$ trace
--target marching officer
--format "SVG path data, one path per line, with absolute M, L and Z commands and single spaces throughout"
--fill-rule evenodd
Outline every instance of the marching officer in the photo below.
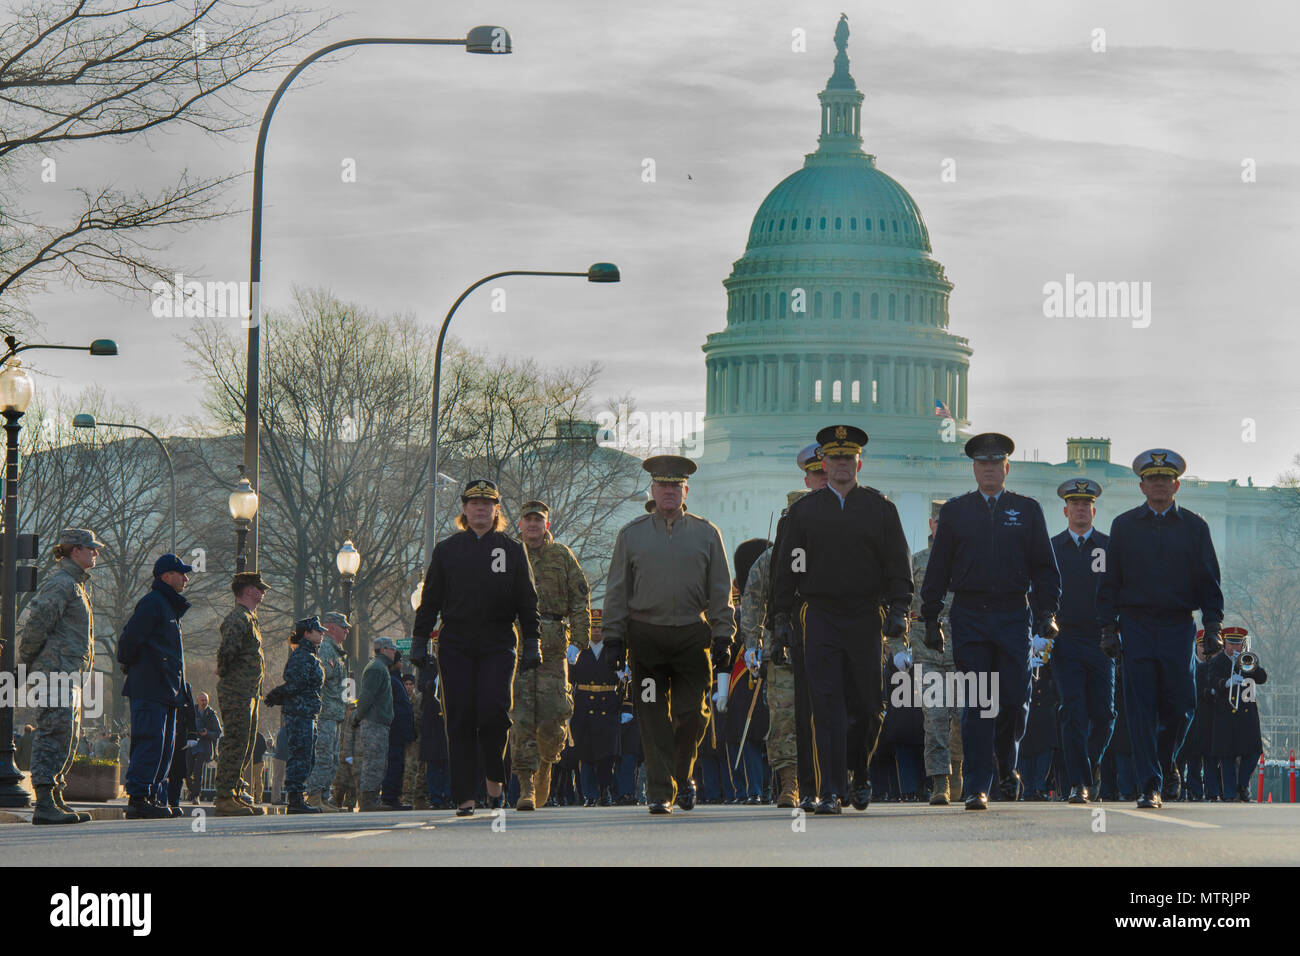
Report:
M 580 765 L 580 781 L 587 807 L 613 805 L 612 791 L 614 764 L 619 752 L 622 703 L 621 685 L 616 661 L 606 648 L 597 624 L 599 611 L 591 611 L 591 637 L 588 646 L 576 651 L 570 674 L 573 686 L 573 716 L 570 723 L 575 748 Z
M 1217 761 L 1221 767 L 1224 799 L 1231 800 L 1231 787 L 1236 786 L 1236 798 L 1241 802 L 1250 802 L 1249 787 L 1251 775 L 1256 769 L 1263 751 L 1259 713 L 1252 687 L 1267 681 L 1267 671 L 1256 661 L 1248 671 L 1240 662 L 1247 649 L 1247 630 L 1243 627 L 1222 628 L 1223 652 L 1208 664 L 1207 683 L 1214 700 L 1210 747 L 1211 761 Z
M 1004 489 L 1014 443 L 1002 433 L 982 433 L 967 441 L 964 452 L 971 458 L 979 490 L 948 500 L 941 509 L 922 591 L 926 646 L 941 651 L 946 639 L 939 621 L 947 591 L 955 594 L 949 611 L 956 671 L 997 676 L 998 706 L 995 720 L 981 719 L 978 701 L 966 700 L 962 718 L 964 792 L 966 810 L 985 810 L 994 775 L 994 755 L 1001 772 L 1000 789 L 1003 800 L 1013 801 L 1019 798 L 1018 748 L 1027 726 L 1030 685 L 1031 632 L 1049 641 L 1056 636 L 1055 616 L 1060 594 L 1060 578 L 1041 507 L 1035 500 Z
M 1158 447 L 1141 453 L 1132 464 L 1147 502 L 1114 518 L 1097 600 L 1102 650 L 1113 658 L 1123 654 L 1125 705 L 1140 795 L 1138 808 L 1160 808 L 1163 796 L 1175 800 L 1181 790 L 1174 762 L 1195 710 L 1194 645 L 1196 630 L 1191 611 L 1199 607 L 1205 632 L 1203 644 L 1207 658 L 1218 652 L 1224 604 L 1218 563 L 1207 522 L 1173 501 L 1186 465 L 1180 454 Z
M 670 814 L 674 798 L 681 809 L 692 810 L 697 795 L 692 775 L 698 747 L 708 727 L 708 693 L 712 671 L 729 668 L 735 628 L 728 561 L 719 530 L 712 523 L 684 511 L 688 477 L 697 469 L 694 462 L 679 455 L 658 455 L 644 461 L 643 468 L 650 474 L 655 510 L 626 524 L 618 533 L 608 573 L 604 611 L 605 651 L 621 664 L 625 648 L 631 663 L 632 692 L 645 755 L 649 809 L 652 814 Z
M 1069 527 L 1051 540 L 1061 578 L 1059 633 L 1051 653 L 1051 671 L 1057 686 L 1064 763 L 1070 789 L 1068 802 L 1078 805 L 1100 797 L 1100 766 L 1115 727 L 1115 662 L 1100 652 L 1097 619 L 1097 590 L 1109 540 L 1108 536 L 1092 527 L 1096 513 L 1095 500 L 1103 493 L 1100 485 L 1088 478 L 1066 480 L 1056 490 L 1065 503 L 1063 511 Z
M 961 799 L 962 763 L 961 710 L 953 701 L 945 699 L 935 704 L 923 702 L 924 756 L 925 772 L 931 779 L 930 805 L 945 806 L 953 799 Z M 913 641 L 910 646 L 913 656 L 913 665 L 923 673 L 952 674 L 955 669 L 951 642 L 946 642 L 941 649 L 932 649 L 922 641 Z M 932 548 L 940 510 L 945 501 L 931 501 L 928 546 L 912 556 L 914 581 L 924 581 Z M 921 594 L 918 588 L 914 595 L 910 615 L 912 621 L 921 621 Z M 948 617 L 946 611 L 940 615 L 940 627 L 948 627 Z M 951 594 L 945 596 L 946 607 L 951 605 Z
M 519 779 L 520 791 L 515 810 L 534 810 L 538 793 L 543 801 L 550 788 L 551 766 L 560 759 L 565 743 L 568 720 L 574 712 L 574 701 L 569 692 L 566 666 L 576 662 L 579 651 L 589 645 L 590 622 L 588 581 L 571 549 L 555 541 L 549 529 L 549 508 L 544 502 L 533 500 L 524 503 L 519 527 L 537 586 L 543 663 L 532 670 L 517 674 L 511 716 L 511 768 Z
M 820 782 L 818 814 L 840 814 L 842 796 L 849 797 L 848 772 L 854 772 L 853 806 L 865 811 L 871 796 L 869 766 L 884 720 L 882 634 L 889 641 L 891 653 L 901 654 L 905 647 L 908 608 L 913 591 L 910 555 L 896 508 L 882 493 L 855 482 L 868 433 L 854 426 L 835 425 L 818 432 L 828 486 L 802 498 L 789 509 L 773 571 L 774 642 L 780 647 L 792 644 L 796 589 L 805 603 L 801 612 L 807 681 L 812 705 L 812 731 Z
M 461 495 L 462 513 L 456 520 L 462 530 L 434 546 L 413 629 L 411 660 L 418 665 L 425 664 L 434 624 L 442 617 L 436 656 L 446 725 L 452 797 L 459 817 L 473 815 L 477 782 L 477 760 L 486 778 L 491 808 L 503 806 L 506 749 L 518 644 L 518 669 L 522 673 L 542 665 L 537 590 L 525 547 L 505 533 L 507 522 L 501 514 L 497 486 L 489 480 L 471 480 Z M 517 619 L 522 635 L 517 640 L 514 628 Z

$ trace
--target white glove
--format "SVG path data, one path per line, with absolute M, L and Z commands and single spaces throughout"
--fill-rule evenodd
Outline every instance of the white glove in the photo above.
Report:
M 635 718 L 633 714 L 625 712 L 621 714 L 621 724 L 626 724 L 630 722 Z
M 620 680 L 625 682 L 630 681 L 630 668 L 625 667 L 622 671 L 617 672 L 617 676 L 621 679 Z
M 757 648 L 746 649 L 744 656 L 744 661 L 747 668 L 751 670 L 755 670 L 759 667 L 761 660 L 761 649 Z
M 911 651 L 909 649 L 896 653 L 893 657 L 893 661 L 896 668 L 900 671 L 906 671 L 912 666 L 913 660 Z
M 569 665 L 575 665 L 579 656 L 580 652 L 579 648 L 576 645 L 570 644 L 566 651 L 566 655 Z
M 1034 634 L 1032 640 L 1032 649 L 1036 654 L 1040 654 L 1051 646 L 1051 641 Z
M 716 705 L 718 700 L 718 695 L 717 691 L 713 691 L 710 695 L 710 699 L 713 704 Z
M 1037 653 L 1031 654 L 1030 663 L 1030 667 L 1033 668 L 1043 666 L 1044 661 L 1041 655 Z
M 350 765 L 353 763 L 354 758 L 352 757 L 347 757 L 346 759 L 345 757 L 345 762 Z
M 1229 688 L 1240 685 L 1244 682 L 1244 675 L 1237 673 L 1229 677 L 1226 682 L 1226 687 Z

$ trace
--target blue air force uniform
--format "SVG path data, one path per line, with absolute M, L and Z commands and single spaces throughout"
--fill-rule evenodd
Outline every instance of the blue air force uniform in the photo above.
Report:
M 1112 523 L 1107 558 L 1098 593 L 1098 620 L 1103 629 L 1117 630 L 1122 644 L 1125 704 L 1137 781 L 1144 793 L 1143 805 L 1158 806 L 1166 775 L 1176 784 L 1173 760 L 1188 730 L 1195 708 L 1194 644 L 1197 630 L 1191 612 L 1199 608 L 1206 631 L 1207 652 L 1217 648 L 1224 607 L 1219 568 L 1208 525 L 1202 518 L 1174 503 L 1160 515 L 1145 503 L 1116 517 Z M 1177 454 L 1162 448 L 1140 454 L 1132 467 L 1141 476 L 1179 476 L 1186 466 Z
M 1035 500 L 1004 489 L 992 499 L 977 491 L 948 500 L 941 509 L 922 591 L 922 616 L 929 626 L 938 621 L 946 592 L 955 593 L 949 615 L 956 672 L 996 676 L 998 708 L 995 720 L 981 718 L 978 700 L 968 700 L 962 714 L 963 788 L 968 798 L 991 792 L 995 754 L 1005 781 L 1016 773 L 1019 745 L 1027 726 L 1031 680 L 1031 627 L 1036 621 L 1045 623 L 1056 613 L 1060 595 L 1060 577 L 1042 509 Z M 965 452 L 976 460 L 1002 461 L 1015 449 L 1010 439 L 992 432 L 971 438 Z M 1005 796 L 1015 800 L 1018 784 Z
M 1110 538 L 1093 527 L 1082 537 L 1068 528 L 1051 540 L 1061 579 L 1061 596 L 1058 623 L 1060 630 L 1052 651 L 1051 668 L 1058 692 L 1062 748 L 1068 786 L 1080 789 L 1080 797 L 1097 796 L 1095 792 L 1099 768 L 1115 728 L 1115 663 L 1102 652 L 1099 645 L 1100 631 L 1097 621 L 1097 592 Z M 1066 501 L 1085 500 L 1091 504 L 1103 492 L 1099 484 L 1091 479 L 1073 479 L 1058 486 L 1058 495 Z

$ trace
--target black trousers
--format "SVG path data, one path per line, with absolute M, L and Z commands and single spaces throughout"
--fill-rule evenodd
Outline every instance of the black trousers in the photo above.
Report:
M 812 729 L 811 706 L 808 688 L 802 628 L 802 614 L 796 614 L 793 623 L 795 631 L 791 645 L 788 649 L 794 682 L 794 705 L 796 725 L 797 767 L 798 788 L 801 796 L 816 796 L 820 791 L 817 775 Z
M 813 735 L 820 781 L 820 797 L 848 796 L 848 770 L 852 770 L 858 787 L 870 782 L 869 763 L 876 747 L 884 721 L 883 674 L 883 648 L 879 612 L 857 617 L 843 617 L 808 607 L 803 611 L 805 665 L 813 719 Z
M 659 626 L 628 620 L 626 642 L 631 668 L 633 698 L 645 759 L 648 802 L 670 803 L 690 785 L 699 745 L 708 729 L 708 712 L 706 701 L 712 677 L 709 651 L 711 630 L 703 621 L 681 626 Z
M 438 655 L 448 747 L 449 774 L 452 800 L 458 804 L 473 800 L 477 791 L 480 771 L 489 781 L 504 783 L 506 777 L 504 762 L 508 733 L 511 726 L 510 712 L 516 656 L 513 648 L 490 651 L 473 651 L 448 646 L 439 648 Z

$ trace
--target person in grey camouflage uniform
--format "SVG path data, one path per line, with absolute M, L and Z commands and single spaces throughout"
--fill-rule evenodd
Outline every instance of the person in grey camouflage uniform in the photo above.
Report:
M 326 676 L 321 695 L 321 709 L 318 717 L 313 768 L 306 782 L 307 803 L 325 812 L 338 812 L 339 808 L 329 800 L 329 790 L 338 768 L 340 726 L 345 714 L 344 684 L 348 676 L 347 658 L 344 650 L 351 625 L 343 612 L 332 611 L 325 614 L 321 619 L 326 635 L 319 645 L 317 656 Z
M 351 723 L 359 732 L 354 761 L 359 761 L 360 767 L 354 766 L 358 781 L 358 811 L 363 812 L 380 811 L 379 792 L 386 772 L 389 743 L 389 732 L 394 716 L 390 666 L 396 657 L 397 649 L 393 639 L 381 636 L 375 638 L 373 644 L 375 655 L 362 672 L 356 710 Z
M 350 812 L 357 804 L 357 779 L 354 768 L 359 738 L 359 728 L 353 726 L 353 718 L 357 701 L 353 699 L 346 702 L 344 718 L 340 725 L 340 743 L 338 757 L 338 765 L 332 784 L 333 804 L 341 811 Z
M 961 708 L 954 706 L 924 706 L 923 710 L 925 771 L 932 781 L 931 805 L 948 805 L 951 800 L 960 800 L 962 775 Z M 944 632 L 948 637 L 941 650 L 929 647 L 922 641 L 912 641 L 913 666 L 922 668 L 923 673 L 935 672 L 946 675 L 954 672 L 953 650 L 946 610 L 952 605 L 952 594 L 947 594 L 940 622 Z M 930 537 L 926 548 L 913 555 L 914 580 L 919 582 L 924 580 L 936 528 L 939 510 L 945 502 L 937 500 L 931 502 Z M 921 592 L 918 586 L 913 599 L 911 614 L 913 621 L 920 621 Z
M 93 611 L 87 583 L 102 544 L 89 529 L 63 529 L 53 551 L 56 563 L 31 602 L 21 633 L 17 657 L 30 673 L 46 673 L 52 695 L 57 685 L 72 690 L 71 700 L 51 700 L 38 711 L 32 744 L 30 770 L 37 799 L 32 821 L 36 825 L 87 822 L 91 815 L 70 810 L 62 796 L 80 730 L 82 681 L 91 668 L 94 652 Z M 51 679 L 56 673 L 67 678 Z

